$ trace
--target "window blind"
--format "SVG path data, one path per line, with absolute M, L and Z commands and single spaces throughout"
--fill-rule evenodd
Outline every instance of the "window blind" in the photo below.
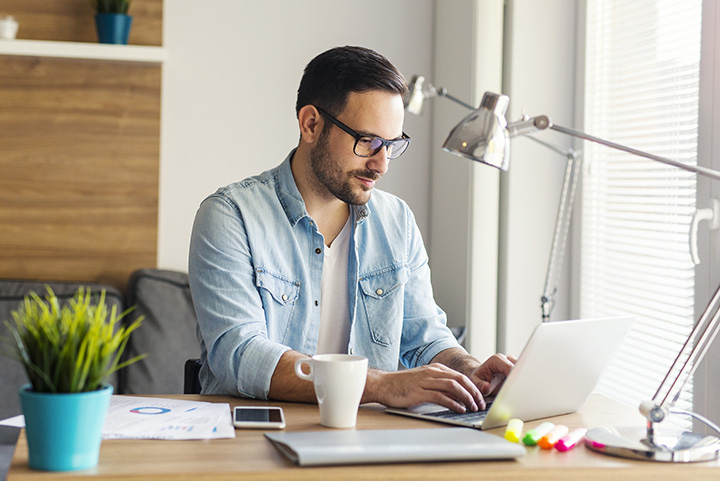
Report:
M 583 175 L 580 262 L 580 310 L 582 318 L 632 314 L 638 320 L 599 385 L 598 391 L 633 405 L 652 397 L 694 324 L 694 267 L 689 254 L 689 227 L 696 204 L 696 175 L 679 169 L 586 142 L 584 146 L 586 169 Z M 692 164 L 696 163 L 698 124 L 701 0 L 588 0 L 587 5 L 586 31 L 584 128 L 588 133 L 651 153 Z M 677 405 L 686 409 L 692 409 L 692 385 L 688 385 Z

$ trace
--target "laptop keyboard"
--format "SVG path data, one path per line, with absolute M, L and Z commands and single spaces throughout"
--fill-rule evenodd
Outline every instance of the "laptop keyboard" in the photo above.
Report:
M 492 403 L 487 403 L 486 409 L 474 412 L 468 411 L 464 413 L 458 413 L 449 409 L 447 410 L 430 413 L 426 413 L 425 416 L 456 421 L 460 421 L 474 424 L 483 421 L 486 417 Z

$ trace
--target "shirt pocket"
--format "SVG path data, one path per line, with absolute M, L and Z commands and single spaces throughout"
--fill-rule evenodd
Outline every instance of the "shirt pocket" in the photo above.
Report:
M 266 320 L 269 339 L 278 342 L 283 342 L 300 290 L 300 283 L 282 275 L 272 273 L 263 268 L 255 268 L 255 282 L 261 297 Z
M 383 346 L 389 346 L 399 341 L 402 331 L 404 295 L 404 286 L 410 278 L 410 271 L 407 265 L 400 265 L 386 268 L 360 277 L 359 281 L 362 300 L 372 340 L 376 343 Z

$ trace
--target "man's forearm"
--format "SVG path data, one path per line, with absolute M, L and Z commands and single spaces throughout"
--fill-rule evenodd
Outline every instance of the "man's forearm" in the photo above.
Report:
M 271 384 L 268 398 L 280 401 L 307 402 L 312 403 L 316 401 L 313 383 L 299 378 L 295 373 L 294 367 L 296 360 L 308 357 L 295 351 L 288 351 L 283 354 L 278 363 L 271 379 Z M 385 373 L 374 369 L 368 369 L 366 384 L 361 403 L 372 402 L 378 402 L 382 396 L 383 380 Z
M 378 402 L 390 406 L 404 407 L 424 402 L 436 402 L 456 410 L 461 408 L 460 404 L 454 405 L 457 399 L 468 397 L 462 401 L 469 406 L 472 400 L 465 390 L 476 389 L 468 385 L 454 394 L 447 395 L 448 399 L 443 403 L 444 394 L 456 389 L 462 382 L 453 371 L 468 375 L 480 366 L 479 362 L 473 358 L 462 348 L 450 348 L 439 353 L 433 360 L 434 366 L 424 366 L 406 371 L 390 372 L 369 369 L 361 403 Z M 294 367 L 296 360 L 308 357 L 295 351 L 287 351 L 281 357 L 272 377 L 269 398 L 282 401 L 309 402 L 316 402 L 313 383 L 299 378 L 295 375 Z M 453 380 L 452 386 L 448 386 L 445 380 Z M 441 368 L 438 364 L 446 366 Z
M 281 357 L 272 376 L 268 398 L 280 401 L 309 402 L 316 402 L 316 398 L 313 383 L 299 378 L 295 373 L 295 362 L 299 359 L 303 359 L 309 357 L 294 351 L 286 351 Z
M 433 363 L 440 363 L 466 375 L 468 375 L 477 369 L 481 364 L 479 361 L 467 353 L 465 349 L 459 347 L 457 348 L 450 348 L 440 352 L 432 360 Z

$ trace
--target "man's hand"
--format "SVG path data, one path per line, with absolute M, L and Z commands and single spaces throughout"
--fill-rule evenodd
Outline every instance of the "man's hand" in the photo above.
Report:
M 429 365 L 396 373 L 369 372 L 363 402 L 376 401 L 392 407 L 407 407 L 427 402 L 436 403 L 458 412 L 473 411 L 486 408 L 485 396 L 496 394 L 517 360 L 513 357 L 500 354 L 495 354 L 482 363 L 471 356 L 462 348 L 450 348 L 438 354 Z
M 469 377 L 479 388 L 483 396 L 487 396 L 497 394 L 505 379 L 518 360 L 512 356 L 506 356 L 503 354 L 495 354 L 489 358 L 481 365 L 469 373 Z
M 361 402 L 378 402 L 391 407 L 407 407 L 423 403 L 430 402 L 438 404 L 458 412 L 475 411 L 484 406 L 484 401 L 479 388 L 465 375 L 441 363 L 435 363 L 399 372 L 385 372 L 374 370 L 369 370 L 364 394 Z

